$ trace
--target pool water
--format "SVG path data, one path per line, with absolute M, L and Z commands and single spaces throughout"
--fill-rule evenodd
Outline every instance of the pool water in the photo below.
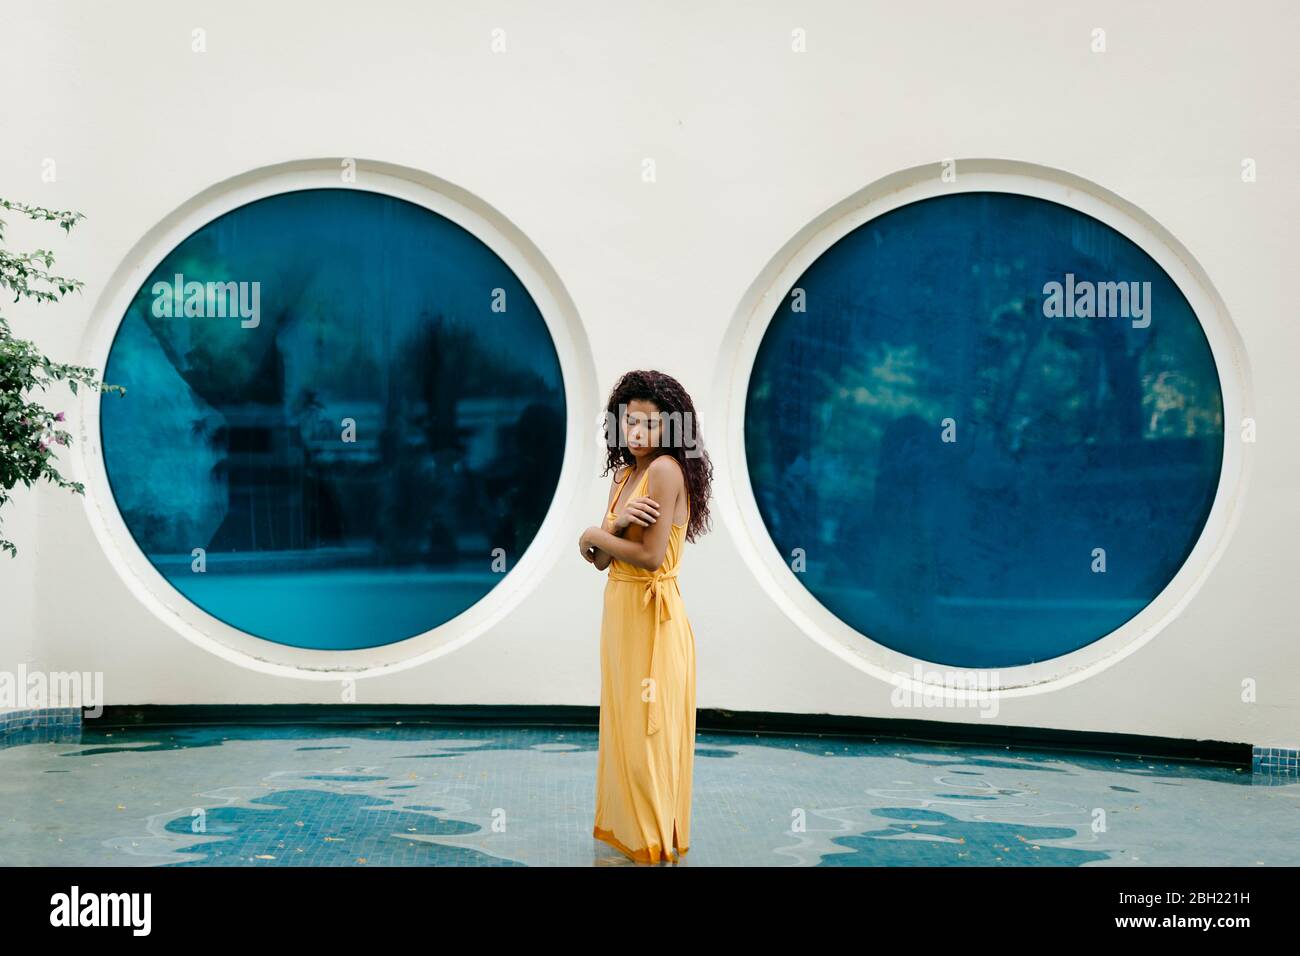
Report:
M 596 729 L 442 725 L 413 722 L 363 726 L 205 726 L 85 730 L 69 739 L 0 748 L 0 865 L 269 866 L 456 866 L 637 865 L 592 836 L 597 743 Z M 904 866 L 1296 865 L 1300 861 L 1300 782 L 1253 777 L 1249 769 L 1138 758 L 836 737 L 702 733 L 697 738 L 689 854 L 677 865 Z

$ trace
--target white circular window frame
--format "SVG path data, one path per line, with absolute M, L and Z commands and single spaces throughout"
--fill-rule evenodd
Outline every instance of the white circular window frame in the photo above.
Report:
M 594 363 L 575 305 L 543 254 L 499 212 L 467 191 L 423 172 L 385 163 L 357 160 L 355 182 L 342 182 L 340 159 L 292 162 L 250 171 L 213 186 L 176 209 L 142 238 L 115 271 L 94 306 L 80 364 L 105 369 L 111 346 L 135 294 L 168 254 L 199 228 L 250 202 L 288 192 L 324 188 L 362 190 L 403 199 L 449 219 L 486 244 L 509 267 L 531 295 L 545 321 L 560 362 L 566 403 L 565 453 L 555 495 L 536 536 L 516 562 L 487 594 L 459 615 L 422 634 L 377 647 L 348 650 L 304 649 L 274 642 L 235 628 L 189 601 L 162 576 L 136 543 L 115 503 L 101 452 L 100 402 L 121 399 L 85 389 L 79 393 L 84 433 L 70 462 L 85 487 L 84 505 L 94 532 L 115 570 L 136 598 L 162 622 L 195 645 L 239 666 L 273 675 L 327 681 L 378 676 L 414 667 L 458 649 L 497 624 L 530 594 L 569 545 L 571 529 L 586 520 L 588 477 L 597 466 L 585 410 L 598 404 Z
M 738 549 L 749 568 L 787 617 L 807 636 L 857 669 L 913 693 L 941 691 L 956 701 L 983 700 L 987 687 L 1003 698 L 1034 695 L 1066 687 L 1120 661 L 1153 639 L 1180 614 L 1203 584 L 1225 549 L 1237 522 L 1248 475 L 1248 446 L 1236 438 L 1241 421 L 1252 415 L 1251 382 L 1242 341 L 1219 294 L 1189 251 L 1147 214 L 1116 195 L 1072 174 L 1028 163 L 991 159 L 956 160 L 956 181 L 943 182 L 944 165 L 937 163 L 905 170 L 878 181 L 825 211 L 797 234 L 775 255 L 744 295 L 726 334 L 717 375 L 715 401 L 725 422 L 725 440 L 714 455 L 718 473 L 729 477 L 717 487 L 717 508 L 735 534 Z M 1040 198 L 1064 205 L 1099 220 L 1133 241 L 1166 271 L 1189 302 L 1209 342 L 1220 380 L 1224 413 L 1224 452 L 1216 496 L 1199 539 L 1173 579 L 1141 612 L 1115 630 L 1068 654 L 1031 664 L 996 668 L 970 668 L 927 661 L 886 648 L 836 617 L 806 589 L 775 546 L 762 519 L 750 480 L 744 440 L 746 399 L 758 349 L 781 301 L 811 264 L 839 240 L 863 224 L 900 207 L 924 199 L 964 192 L 1000 192 Z

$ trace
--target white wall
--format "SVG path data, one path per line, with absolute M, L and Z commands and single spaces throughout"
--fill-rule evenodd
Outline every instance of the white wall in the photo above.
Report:
M 358 156 L 425 171 L 464 188 L 500 211 L 540 249 L 571 295 L 597 379 L 570 400 L 590 403 L 590 419 L 615 377 L 628 367 L 661 367 L 694 391 L 707 441 L 718 404 L 719 348 L 747 289 L 784 243 L 827 208 L 890 173 L 949 157 L 1005 157 L 1063 170 L 1125 197 L 1184 243 L 1224 300 L 1248 358 L 1259 431 L 1237 525 L 1210 574 L 1176 618 L 1134 654 L 1001 704 L 1000 723 L 1300 746 L 1300 648 L 1294 628 L 1297 445 L 1294 430 L 1300 333 L 1287 278 L 1295 272 L 1300 185 L 1291 168 L 1297 150 L 1297 8 L 1289 2 L 1256 3 L 1247 12 L 1219 3 L 820 3 L 343 3 L 5 2 L 0 22 L 0 62 L 6 93 L 0 117 L 0 195 L 87 213 L 70 237 L 51 235 L 63 271 L 86 281 L 87 291 L 25 326 L 58 359 L 88 356 L 98 296 L 145 235 L 200 191 L 251 170 L 295 160 Z M 40 523 L 9 510 L 5 525 L 29 554 L 18 567 L 0 559 L 0 666 L 34 652 L 50 670 L 104 671 L 108 704 L 337 702 L 338 683 L 287 676 L 216 655 L 181 636 L 129 590 L 92 529 L 89 510 L 68 494 L 46 489 L 35 496 Z M 361 702 L 597 704 L 599 693 L 598 635 L 601 578 L 574 553 L 577 532 L 600 519 L 607 487 L 590 447 L 572 452 L 590 481 L 556 504 L 571 527 L 542 556 L 546 576 L 496 625 L 451 653 L 361 684 Z M 810 641 L 748 572 L 734 528 L 723 526 L 686 551 L 681 585 L 697 638 L 699 707 L 971 720 L 960 711 L 900 711 L 889 704 L 890 687 Z M 790 52 L 792 29 L 806 29 L 808 53 Z M 1257 160 L 1258 182 L 1241 182 L 1242 158 Z M 1092 28 L 1106 29 L 1107 52 L 1090 52 Z M 207 53 L 191 52 L 191 29 L 206 29 Z M 1258 703 L 1242 703 L 1241 682 L 1258 680 Z M 641 182 L 644 157 L 657 161 L 658 183 Z M 504 29 L 509 52 L 491 53 L 493 29 Z M 57 161 L 57 181 L 41 182 L 45 159 Z M 35 563 L 34 600 L 24 574 Z
M 39 669 L 42 665 L 37 660 L 36 604 L 37 560 L 35 551 L 38 538 L 37 494 L 20 487 L 11 492 L 13 500 L 0 515 L 3 520 L 3 536 L 19 545 L 19 554 L 13 558 L 0 553 L 0 632 L 0 674 L 15 675 L 6 682 L 10 690 L 0 693 L 0 714 L 25 709 L 27 702 L 19 698 L 21 683 L 19 675 Z

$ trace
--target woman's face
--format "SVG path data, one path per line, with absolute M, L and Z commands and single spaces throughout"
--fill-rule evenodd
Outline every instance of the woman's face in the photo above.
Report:
M 652 401 L 634 400 L 628 403 L 623 416 L 623 426 L 627 447 L 639 463 L 645 461 L 647 456 L 652 456 L 661 444 L 660 435 L 661 421 L 658 407 Z

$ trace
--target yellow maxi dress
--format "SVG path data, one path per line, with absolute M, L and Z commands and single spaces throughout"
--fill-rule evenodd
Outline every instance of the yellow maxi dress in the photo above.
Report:
M 673 859 L 672 848 L 679 856 L 689 849 L 695 725 L 695 642 L 676 579 L 688 525 L 673 523 L 663 564 L 654 573 L 614 558 L 611 562 L 604 597 L 600 650 L 601 692 L 596 802 L 593 836 L 615 847 L 636 861 L 650 863 Z M 637 498 L 648 484 L 648 471 L 628 501 Z M 626 480 L 626 474 L 613 500 L 617 506 Z M 610 510 L 606 523 L 608 529 L 618 514 Z

